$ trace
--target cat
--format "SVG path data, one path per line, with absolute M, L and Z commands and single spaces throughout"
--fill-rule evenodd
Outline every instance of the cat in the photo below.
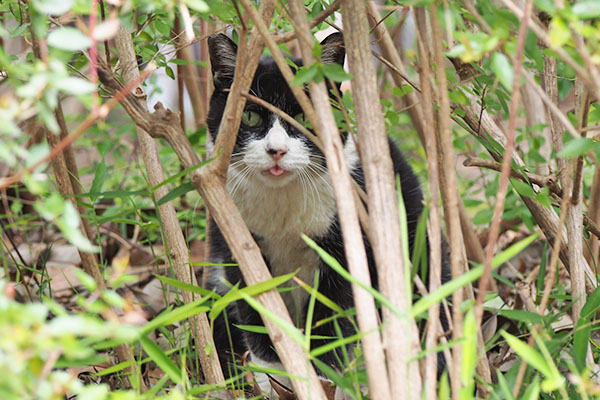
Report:
M 318 291 L 345 310 L 354 307 L 350 283 L 324 264 L 317 254 L 302 241 L 301 234 L 306 234 L 345 267 L 346 261 L 334 195 L 323 154 L 309 139 L 278 116 L 251 101 L 247 101 L 228 171 L 227 188 L 257 243 L 273 276 L 299 271 L 297 277 L 312 286 L 318 272 Z M 226 309 L 228 325 L 223 315 L 216 319 L 214 327 L 215 344 L 226 376 L 232 376 L 232 361 L 250 349 L 252 362 L 282 370 L 279 360 L 268 335 L 240 329 L 234 325 L 263 325 L 259 314 L 241 299 Z M 208 129 L 213 140 L 217 135 L 234 73 L 237 45 L 225 35 L 217 34 L 208 39 L 214 86 L 207 121 Z M 302 110 L 271 56 L 262 56 L 253 80 L 250 93 L 274 105 L 299 121 L 305 120 Z M 395 173 L 399 177 L 408 221 L 409 245 L 412 250 L 418 220 L 423 210 L 423 197 L 417 177 L 394 143 L 390 140 L 390 151 Z M 319 338 L 311 340 L 311 346 L 315 348 L 338 338 L 335 323 L 344 337 L 355 334 L 355 327 L 348 318 L 339 318 L 311 329 L 313 335 Z M 210 271 L 208 286 L 223 296 L 233 284 L 245 285 L 238 267 L 214 267 Z M 305 326 L 309 295 L 303 288 L 283 291 L 282 296 L 293 320 L 301 327 Z M 216 264 L 233 263 L 231 252 L 213 220 L 209 237 L 211 261 Z M 322 41 L 322 63 L 336 63 L 343 65 L 345 54 L 342 35 L 335 32 Z M 342 134 L 346 159 L 353 178 L 364 188 L 364 178 L 355 143 L 351 135 Z M 342 349 L 337 348 L 318 357 L 325 365 L 341 367 Z M 321 302 L 315 301 L 312 323 L 332 317 L 335 313 Z M 365 242 L 372 281 L 376 287 L 377 278 L 372 251 L 365 237 Z M 302 60 L 291 58 L 295 65 L 302 66 Z M 294 288 L 293 280 L 286 285 Z

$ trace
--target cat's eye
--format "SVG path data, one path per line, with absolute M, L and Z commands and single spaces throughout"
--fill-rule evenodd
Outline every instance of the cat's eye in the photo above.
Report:
M 257 112 L 253 111 L 244 111 L 243 115 L 242 116 L 242 120 L 243 124 L 249 127 L 255 127 L 261 124 L 262 122 L 262 118 Z
M 308 121 L 305 114 L 301 112 L 294 116 L 294 119 L 298 122 L 304 126 L 307 125 Z

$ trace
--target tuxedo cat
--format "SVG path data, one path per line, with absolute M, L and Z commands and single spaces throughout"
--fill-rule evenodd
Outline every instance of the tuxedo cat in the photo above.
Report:
M 296 276 L 312 286 L 318 273 L 318 291 L 345 310 L 354 307 L 350 283 L 324 264 L 317 254 L 305 244 L 300 235 L 306 234 L 344 266 L 346 261 L 334 195 L 324 156 L 310 140 L 278 116 L 247 100 L 228 173 L 227 188 L 258 245 L 273 276 L 299 271 Z M 269 366 L 278 366 L 278 359 L 268 335 L 239 329 L 236 325 L 263 325 L 259 314 L 241 299 L 226 309 L 228 325 L 223 315 L 215 321 L 214 338 L 220 359 L 227 376 L 232 374 L 232 361 L 250 349 L 252 361 Z M 207 122 L 212 139 L 217 136 L 234 73 L 237 47 L 235 43 L 222 33 L 209 37 L 208 42 L 215 89 L 211 99 Z M 272 58 L 262 56 L 249 93 L 274 105 L 299 121 L 304 121 L 302 110 Z M 395 174 L 399 176 L 407 214 L 410 249 L 413 245 L 417 222 L 422 211 L 422 195 L 417 178 L 395 145 L 390 140 L 390 148 Z M 312 322 L 330 320 L 313 328 L 311 346 L 315 348 L 337 339 L 336 324 L 344 337 L 356 334 L 354 324 L 346 317 L 331 319 L 336 313 L 320 302 L 315 301 Z M 309 295 L 290 280 L 282 296 L 292 318 L 301 329 L 305 326 Z M 226 293 L 229 286 L 239 283 L 241 288 L 245 285 L 238 267 L 214 267 L 210 270 L 209 286 L 221 294 Z M 212 222 L 210 236 L 211 263 L 224 264 L 233 262 L 231 253 L 216 224 Z M 322 42 L 322 62 L 343 64 L 345 53 L 342 35 L 335 32 Z M 344 134 L 344 151 L 353 178 L 364 188 L 364 179 L 355 144 L 351 136 Z M 330 366 L 341 366 L 342 350 L 338 348 L 319 356 L 319 360 Z M 372 251 L 366 238 L 365 241 L 372 280 L 376 287 L 377 278 Z M 291 59 L 298 66 L 303 65 L 300 59 Z

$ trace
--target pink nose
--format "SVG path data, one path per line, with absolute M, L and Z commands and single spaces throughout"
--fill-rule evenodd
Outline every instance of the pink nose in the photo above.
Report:
M 267 153 L 271 155 L 274 160 L 277 161 L 281 160 L 286 153 L 287 153 L 287 149 L 283 148 L 277 149 L 272 148 L 268 148 L 267 151 Z

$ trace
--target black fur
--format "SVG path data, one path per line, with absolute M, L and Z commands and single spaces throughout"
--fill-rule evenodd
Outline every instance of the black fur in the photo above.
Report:
M 245 301 L 238 301 L 227 309 L 228 328 L 222 315 L 215 322 L 214 337 L 222 365 L 227 375 L 231 375 L 232 355 L 228 330 L 237 358 L 248 349 L 264 360 L 277 361 L 277 356 L 267 335 L 242 331 L 231 324 L 262 325 L 261 317 Z M 215 88 L 211 101 L 207 122 L 212 139 L 217 136 L 228 94 L 225 89 L 230 87 L 234 74 L 236 45 L 225 35 L 215 35 L 209 38 L 209 45 Z M 272 58 L 263 55 L 251 86 L 251 93 L 280 108 L 292 116 L 302 111 Z M 409 244 L 412 249 L 418 220 L 423 208 L 423 199 L 418 180 L 395 144 L 390 140 L 390 151 L 395 173 L 399 176 L 408 219 Z M 318 291 L 335 302 L 344 310 L 354 307 L 350 283 L 323 264 L 320 273 Z M 332 221 L 328 232 L 322 237 L 312 237 L 322 248 L 339 261 L 341 265 L 346 265 L 343 242 L 337 215 Z M 210 252 L 212 260 L 223 263 L 233 263 L 231 253 L 216 224 L 212 222 L 210 236 Z M 343 64 L 345 54 L 341 34 L 333 34 L 323 42 L 323 61 Z M 337 318 L 336 320 L 320 326 L 312 331 L 313 335 L 337 338 L 334 324 L 338 324 L 343 336 L 355 334 L 354 324 L 348 318 Z M 241 125 L 234 151 L 238 152 L 260 134 L 260 127 L 253 129 Z M 315 305 L 313 322 L 332 317 L 333 311 L 317 301 Z M 341 349 L 320 355 L 320 361 L 333 366 L 340 366 Z M 226 267 L 226 278 L 232 284 L 240 283 L 240 288 L 245 285 L 239 269 L 235 267 Z M 376 284 L 377 276 L 371 247 L 365 237 L 365 242 L 372 280 Z M 245 108 L 258 112 L 266 120 L 269 112 L 248 101 Z M 364 189 L 363 170 L 359 167 L 350 172 Z M 317 347 L 326 343 L 328 339 L 312 340 L 312 346 Z M 285 123 L 286 129 L 290 135 L 303 135 Z M 305 140 L 313 153 L 321 154 L 317 147 Z M 301 66 L 301 60 L 293 59 L 295 64 Z M 265 259 L 268 266 L 270 260 Z

